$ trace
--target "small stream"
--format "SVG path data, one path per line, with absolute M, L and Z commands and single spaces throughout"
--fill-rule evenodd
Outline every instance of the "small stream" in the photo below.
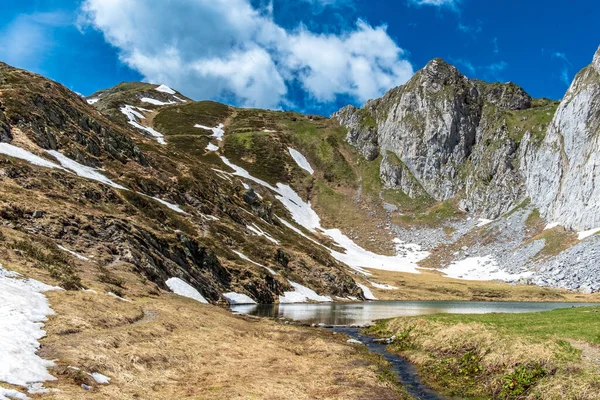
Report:
M 418 400 L 446 400 L 447 398 L 438 394 L 429 387 L 421 382 L 416 366 L 411 363 L 407 360 L 386 350 L 388 344 L 376 342 L 374 337 L 364 335 L 360 333 L 361 329 L 341 326 L 331 328 L 334 332 L 343 333 L 358 341 L 362 342 L 371 352 L 383 356 L 391 365 L 392 372 L 397 376 L 399 381 L 407 392 L 413 397 Z
M 409 394 L 418 400 L 446 400 L 447 398 L 438 394 L 429 387 L 422 383 L 416 367 L 407 360 L 399 356 L 386 351 L 387 344 L 377 342 L 375 337 L 360 334 L 361 329 L 356 327 L 374 322 L 375 320 L 402 316 L 414 316 L 439 313 L 479 314 L 500 312 L 507 313 L 537 312 L 561 308 L 597 305 L 592 303 L 536 302 L 478 302 L 456 301 L 376 301 L 372 302 L 348 303 L 312 303 L 257 305 L 235 305 L 231 307 L 232 312 L 272 318 L 284 318 L 311 324 L 321 324 L 336 332 L 343 333 L 362 343 L 372 352 L 383 356 L 392 366 L 392 371 Z

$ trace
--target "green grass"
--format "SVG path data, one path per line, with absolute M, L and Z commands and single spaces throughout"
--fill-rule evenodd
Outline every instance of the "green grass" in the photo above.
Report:
M 230 107 L 216 102 L 208 101 L 202 101 L 200 102 L 189 102 L 185 104 L 177 106 L 165 108 L 155 117 L 154 124 L 158 131 L 170 136 L 175 135 L 210 135 L 212 132 L 199 128 L 194 128 L 195 123 L 210 127 L 214 127 L 223 122 L 228 118 L 232 111 Z
M 480 323 L 499 330 L 502 334 L 511 335 L 520 335 L 540 340 L 558 337 L 564 339 L 579 339 L 595 344 L 600 344 L 600 307 L 583 307 L 579 308 L 570 308 L 541 312 L 516 314 L 502 313 L 464 315 L 452 314 L 440 314 L 422 317 L 425 319 L 446 324 L 457 324 Z
M 419 213 L 412 213 L 394 217 L 394 222 L 406 225 L 418 225 L 436 227 L 434 226 L 439 226 L 445 222 L 460 218 L 465 214 L 459 210 L 455 203 L 451 200 L 447 200 L 447 201 L 436 203 L 432 206 L 426 209 L 426 211 Z M 427 205 L 427 199 L 422 199 L 423 203 L 419 206 L 421 209 Z

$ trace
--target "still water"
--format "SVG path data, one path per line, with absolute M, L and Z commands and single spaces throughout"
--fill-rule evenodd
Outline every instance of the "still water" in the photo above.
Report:
M 457 301 L 375 301 L 373 302 L 341 303 L 313 303 L 258 305 L 236 305 L 231 308 L 233 312 L 265 317 L 272 317 L 287 318 L 308 323 L 323 323 L 329 325 L 350 325 L 355 324 L 362 325 L 367 324 L 379 319 L 403 316 L 414 316 L 441 313 L 472 314 L 493 313 L 518 313 L 543 311 L 562 308 L 599 305 L 588 303 L 540 302 L 479 302 Z

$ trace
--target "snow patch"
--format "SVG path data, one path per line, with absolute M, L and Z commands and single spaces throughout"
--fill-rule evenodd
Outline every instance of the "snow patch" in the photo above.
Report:
M 479 223 L 475 226 L 480 227 L 482 227 L 487 225 L 493 222 L 493 220 L 481 218 L 479 218 L 478 221 Z
M 4 387 L 0 387 L 0 400 L 30 400 L 30 398 L 24 394 L 16 390 L 3 388 Z
M 88 373 L 88 375 L 92 377 L 97 383 L 102 384 L 109 384 L 111 378 L 108 377 L 102 374 L 95 372 L 97 373 Z
M 180 279 L 175 277 L 171 277 L 165 282 L 168 287 L 176 294 L 181 296 L 190 298 L 202 303 L 208 304 L 208 302 L 199 292 L 199 291 L 187 283 Z
M 166 201 L 156 197 L 148 196 L 142 193 L 137 193 L 150 198 L 151 198 L 166 206 L 170 209 L 179 213 L 186 214 L 186 212 L 177 205 Z
M 600 228 L 596 228 L 594 229 L 588 230 L 586 231 L 578 232 L 578 240 L 583 240 L 599 232 L 600 232 Z
M 460 261 L 454 262 L 446 268 L 441 270 L 447 277 L 459 279 L 481 281 L 498 280 L 511 282 L 531 276 L 532 272 L 525 272 L 516 274 L 507 272 L 500 269 L 497 262 L 489 255 L 481 257 L 470 257 Z
M 228 292 L 230 293 L 224 293 L 223 296 L 229 303 L 233 305 L 238 304 L 256 304 L 256 303 L 253 299 L 248 296 L 244 294 L 232 292 Z
M 206 130 L 210 130 L 214 133 L 210 136 L 217 138 L 216 139 L 221 142 L 224 134 L 224 124 L 220 123 L 217 127 L 213 127 L 213 128 L 198 124 L 195 124 L 194 127 Z
M 279 295 L 279 303 L 302 303 L 311 300 L 318 302 L 329 302 L 334 301 L 328 296 L 321 296 L 311 289 L 295 282 L 289 281 L 290 285 L 294 287 L 295 291 L 291 292 L 284 292 L 284 295 Z
M 254 224 L 250 225 L 246 225 L 247 228 L 258 236 L 262 236 L 264 237 L 275 244 L 279 244 L 279 241 L 275 239 Z
M 372 292 L 367 286 L 360 283 L 357 283 L 357 286 L 362 289 L 365 299 L 370 300 L 377 300 L 377 299 Z
M 300 167 L 310 173 L 311 175 L 315 173 L 313 169 L 310 165 L 308 161 L 303 154 L 292 148 L 288 147 L 288 150 L 290 154 L 299 167 Z
M 561 225 L 560 224 L 559 222 L 551 222 L 553 223 L 549 223 L 545 226 L 544 230 L 548 230 Z
M 89 258 L 86 257 L 68 249 L 60 245 L 57 246 L 57 247 L 62 250 L 74 256 L 79 259 L 86 261 L 90 261 Z
M 368 282 L 374 287 L 383 290 L 394 290 L 399 288 L 391 285 L 377 283 L 373 282 Z
M 141 98 L 140 100 L 143 102 L 159 106 L 162 106 L 175 104 L 178 103 L 173 101 L 165 102 L 161 101 L 156 99 L 145 97 Z
M 132 302 L 132 301 L 119 296 L 118 295 L 110 291 L 106 294 L 117 299 L 124 302 Z
M 97 181 L 118 189 L 122 189 L 127 190 L 125 187 L 114 182 L 110 179 L 100 173 L 94 168 L 83 165 L 65 156 L 61 153 L 57 151 L 53 150 L 46 150 L 46 152 L 56 158 L 63 167 L 73 172 L 77 175 L 81 177 Z
M 64 169 L 55 163 L 38 156 L 26 150 L 16 146 L 6 143 L 0 143 L 0 154 L 4 154 L 9 156 L 27 161 L 34 165 L 50 168 Z
M 162 84 L 155 88 L 156 92 L 157 91 L 170 94 L 172 95 L 176 94 L 176 91 L 175 91 L 169 87 L 163 84 Z
M 145 119 L 143 115 L 137 111 L 135 106 L 125 105 L 119 109 L 121 112 L 128 117 L 128 123 L 136 128 L 144 131 L 148 133 L 156 139 L 158 143 L 165 145 L 164 135 L 150 127 L 147 127 L 139 123 L 136 118 Z M 139 110 L 148 111 L 139 107 L 136 108 Z
M 277 275 L 277 273 L 272 269 L 266 266 L 256 262 L 252 260 L 243 254 L 237 251 L 233 250 L 232 251 L 242 259 L 260 267 L 264 268 L 269 271 L 272 275 Z
M 205 149 L 208 151 L 209 151 L 213 152 L 218 150 L 219 148 L 219 147 L 211 143 L 209 143 L 206 147 Z
M 95 104 L 96 103 L 101 99 L 99 98 L 89 98 L 91 99 L 86 99 L 87 103 L 91 105 Z
M 40 346 L 38 340 L 45 336 L 43 327 L 48 315 L 54 314 L 46 298 L 42 293 L 46 291 L 59 289 L 32 279 L 22 279 L 20 274 L 6 270 L 0 266 L 0 381 L 19 386 L 27 387 L 35 383 L 57 379 L 48 373 L 47 368 L 55 366 L 52 361 L 42 359 L 36 353 Z M 0 388 L 0 398 L 13 397 L 19 399 L 28 398 L 21 393 Z

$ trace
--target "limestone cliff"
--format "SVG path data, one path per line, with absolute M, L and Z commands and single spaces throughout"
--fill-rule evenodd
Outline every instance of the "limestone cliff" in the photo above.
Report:
M 546 219 L 577 230 L 583 230 L 600 227 L 600 141 L 600 48 L 596 53 L 591 65 L 582 70 L 575 78 L 558 109 L 544 139 L 539 147 L 530 151 L 523 157 L 522 170 L 526 178 L 527 191 Z

